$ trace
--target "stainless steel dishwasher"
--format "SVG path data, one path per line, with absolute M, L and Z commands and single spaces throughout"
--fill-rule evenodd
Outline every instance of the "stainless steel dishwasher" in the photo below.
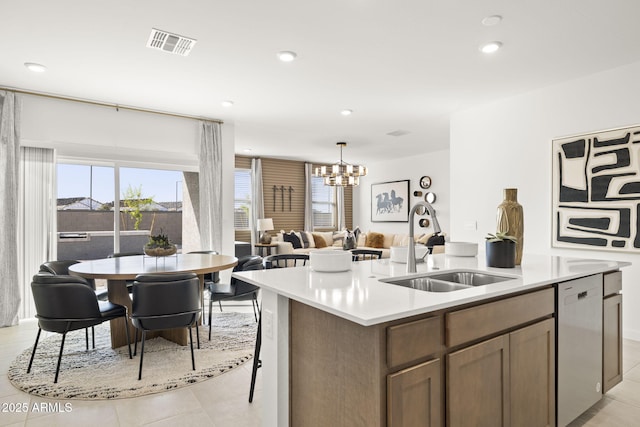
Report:
M 557 337 L 557 426 L 565 426 L 602 398 L 601 384 L 602 378 L 602 308 L 603 280 L 602 273 L 558 284 Z

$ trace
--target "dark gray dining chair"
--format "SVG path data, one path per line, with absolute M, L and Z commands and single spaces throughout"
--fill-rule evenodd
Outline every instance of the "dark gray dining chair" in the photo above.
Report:
M 177 328 L 188 328 L 191 348 L 192 367 L 195 371 L 195 360 L 191 327 L 195 325 L 198 336 L 198 320 L 201 314 L 200 295 L 200 283 L 196 274 L 189 272 L 182 272 L 178 273 L 161 273 L 141 274 L 137 276 L 133 284 L 133 304 L 131 316 L 132 323 L 136 328 L 136 341 L 134 354 L 137 354 L 137 340 L 138 330 L 142 332 L 141 349 L 138 381 L 141 379 L 143 362 L 146 331 L 163 330 Z
M 75 260 L 55 260 L 53 261 L 47 261 L 40 265 L 39 271 L 49 273 L 55 275 L 69 275 L 69 267 L 80 262 L 81 261 Z M 94 290 L 96 290 L 96 285 L 94 279 L 85 279 Z M 99 299 L 102 299 L 102 294 L 98 294 Z M 106 292 L 104 295 L 104 299 L 106 299 Z
M 208 319 L 209 325 L 209 340 L 211 340 L 212 310 L 213 302 L 218 302 L 222 311 L 221 301 L 230 300 L 251 300 L 254 313 L 255 320 L 258 321 L 257 313 L 259 309 L 257 298 L 260 288 L 256 286 L 236 278 L 232 277 L 229 284 L 211 283 L 207 286 L 210 294 Z M 263 258 L 255 255 L 250 255 L 239 258 L 237 265 L 233 269 L 234 272 L 240 271 L 259 270 L 263 269 Z
M 274 254 L 276 255 L 271 255 L 264 258 L 263 262 L 265 269 L 278 268 L 305 266 L 309 260 L 309 254 Z
M 382 259 L 382 251 L 378 250 L 364 249 L 351 249 L 352 257 L 352 261 L 356 262 L 358 261 L 369 260 Z
M 33 298 L 35 303 L 39 328 L 27 370 L 30 373 L 40 336 L 42 330 L 63 334 L 58 357 L 54 383 L 57 383 L 66 336 L 68 332 L 95 326 L 109 320 L 128 316 L 126 307 L 106 301 L 98 301 L 95 293 L 83 278 L 66 275 L 53 275 L 49 273 L 38 273 L 33 277 L 31 285 Z M 132 356 L 128 328 L 125 328 L 130 359 Z
M 47 261 L 39 266 L 39 273 L 54 275 L 70 275 L 69 270 L 70 266 L 80 263 L 78 260 L 56 260 L 52 261 Z M 87 285 L 91 287 L 94 291 L 99 301 L 108 301 L 108 294 L 106 289 L 101 289 L 100 291 L 96 291 L 96 284 L 94 279 L 83 278 Z M 92 335 L 92 345 L 95 349 L 95 332 L 94 327 L 91 327 Z M 88 327 L 85 331 L 86 341 L 86 348 L 89 349 Z

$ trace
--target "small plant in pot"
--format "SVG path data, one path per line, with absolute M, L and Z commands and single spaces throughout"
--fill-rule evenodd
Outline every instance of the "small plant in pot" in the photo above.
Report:
M 515 267 L 516 247 L 517 239 L 513 236 L 508 235 L 502 232 L 496 232 L 496 234 L 489 233 L 486 238 L 486 258 L 487 266 L 491 267 L 506 268 L 511 268 Z
M 176 245 L 171 243 L 167 235 L 163 234 L 161 228 L 160 234 L 156 235 L 150 235 L 148 243 L 144 247 L 144 253 L 149 256 L 160 257 L 174 255 L 177 251 Z

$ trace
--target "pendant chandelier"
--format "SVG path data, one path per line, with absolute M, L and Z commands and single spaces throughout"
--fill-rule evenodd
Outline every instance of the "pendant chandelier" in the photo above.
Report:
M 340 148 L 340 162 L 329 166 L 315 167 L 314 176 L 324 178 L 324 184 L 328 186 L 355 186 L 359 185 L 359 177 L 367 175 L 367 167 L 359 165 L 354 165 L 347 163 L 342 160 L 342 149 L 348 144 L 345 142 L 338 142 L 337 144 Z

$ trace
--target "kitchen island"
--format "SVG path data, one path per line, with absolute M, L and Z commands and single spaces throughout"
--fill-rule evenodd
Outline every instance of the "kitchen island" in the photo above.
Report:
M 533 411 L 551 425 L 555 424 L 555 288 L 558 283 L 598 274 L 616 272 L 628 263 L 549 256 L 526 255 L 521 266 L 511 269 L 486 268 L 483 257 L 462 258 L 436 254 L 418 267 L 417 275 L 456 270 L 469 270 L 509 277 L 507 281 L 450 292 L 426 292 L 380 281 L 406 276 L 405 265 L 383 260 L 354 263 L 350 272 L 318 273 L 308 267 L 234 273 L 237 277 L 262 287 L 262 341 L 264 425 L 407 425 L 427 417 L 433 425 L 455 425 L 466 416 L 499 418 L 504 425 L 516 424 L 521 411 Z M 532 389 L 539 390 L 539 399 L 530 399 Z M 484 390 L 482 384 L 494 384 Z M 519 369 L 517 363 L 529 364 Z

